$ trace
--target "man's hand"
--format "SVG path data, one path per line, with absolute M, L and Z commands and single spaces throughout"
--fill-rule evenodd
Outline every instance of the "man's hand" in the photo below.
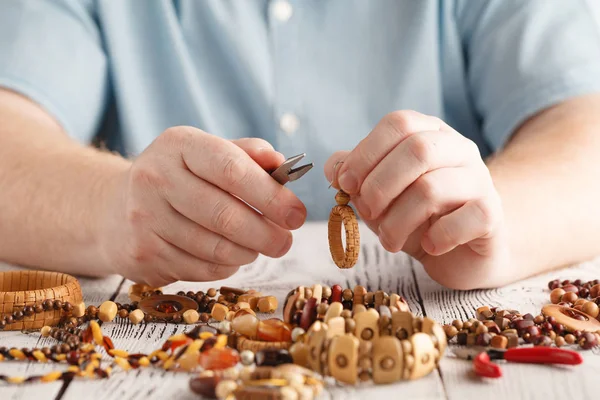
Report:
M 421 261 L 432 278 L 444 285 L 455 288 L 467 288 L 490 285 L 489 278 L 501 275 L 502 268 L 508 261 L 508 249 L 503 221 L 503 212 L 499 196 L 495 189 L 489 172 L 475 144 L 455 131 L 440 119 L 411 111 L 399 111 L 386 115 L 368 136 L 351 152 L 336 152 L 325 164 L 325 173 L 329 181 L 349 194 L 360 216 L 377 235 L 385 249 L 392 252 L 404 251 Z
M 239 266 L 252 262 L 261 253 L 271 257 L 280 257 L 288 251 L 292 243 L 291 230 L 299 228 L 305 222 L 306 208 L 291 191 L 275 181 L 266 170 L 276 169 L 284 160 L 283 155 L 274 151 L 270 144 L 260 139 L 244 139 L 231 142 L 190 127 L 175 127 L 167 130 L 148 147 L 133 163 L 117 184 L 115 200 L 107 209 L 103 250 L 109 264 L 114 265 L 114 271 L 134 280 L 158 286 L 179 280 L 210 281 L 226 278 L 236 272 Z M 249 204 L 264 215 L 252 209 Z

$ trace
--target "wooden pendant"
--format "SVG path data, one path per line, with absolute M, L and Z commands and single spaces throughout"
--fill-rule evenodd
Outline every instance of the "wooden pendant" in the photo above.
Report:
M 331 256 L 338 267 L 343 269 L 353 267 L 356 263 L 358 259 L 360 246 L 360 237 L 357 219 L 352 208 L 348 204 L 350 197 L 344 192 L 340 190 L 335 196 L 337 204 L 331 211 L 328 224 L 328 237 Z M 341 236 L 342 222 L 345 229 L 346 247 L 344 247 Z

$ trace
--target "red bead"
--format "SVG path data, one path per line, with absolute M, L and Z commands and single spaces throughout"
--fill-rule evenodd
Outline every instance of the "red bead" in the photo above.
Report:
M 306 331 L 309 329 L 312 324 L 316 319 L 317 315 L 316 308 L 316 298 L 311 298 L 306 301 L 302 314 L 300 323 L 300 327 Z
M 199 365 L 206 370 L 218 370 L 230 368 L 236 365 L 240 360 L 239 353 L 235 350 L 228 348 L 211 348 L 211 349 L 201 353 L 199 357 Z
M 342 300 L 342 287 L 339 285 L 333 285 L 332 288 L 332 294 L 330 299 L 331 299 L 330 303 L 333 302 L 341 302 Z

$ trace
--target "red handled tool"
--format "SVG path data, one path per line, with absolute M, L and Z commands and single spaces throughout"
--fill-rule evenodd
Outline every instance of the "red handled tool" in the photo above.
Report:
M 544 364 L 552 364 L 575 365 L 581 364 L 583 360 L 581 356 L 578 352 L 571 350 L 539 346 L 541 347 L 514 348 L 506 350 L 495 349 L 469 348 L 464 348 L 454 349 L 454 354 L 461 358 L 469 360 L 473 360 L 473 367 L 476 374 L 483 377 L 498 378 L 502 376 L 502 371 L 499 365 L 490 361 L 495 360 L 505 360 L 509 362 Z

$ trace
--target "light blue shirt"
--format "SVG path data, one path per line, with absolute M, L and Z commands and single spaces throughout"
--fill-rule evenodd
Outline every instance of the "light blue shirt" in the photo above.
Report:
M 97 134 L 126 153 L 138 154 L 168 126 L 191 125 L 225 138 L 263 137 L 287 157 L 304 151 L 317 168 L 289 186 L 307 206 L 311 218 L 326 218 L 335 192 L 328 189 L 321 167 L 333 151 L 353 148 L 387 112 L 406 108 L 440 117 L 477 144 L 484 157 L 502 147 L 521 122 L 542 109 L 573 96 L 600 91 L 600 32 L 592 16 L 596 0 L 249 0 L 1 0 L 0 5 L 0 85 L 25 94 L 43 106 L 78 140 L 88 143 Z

